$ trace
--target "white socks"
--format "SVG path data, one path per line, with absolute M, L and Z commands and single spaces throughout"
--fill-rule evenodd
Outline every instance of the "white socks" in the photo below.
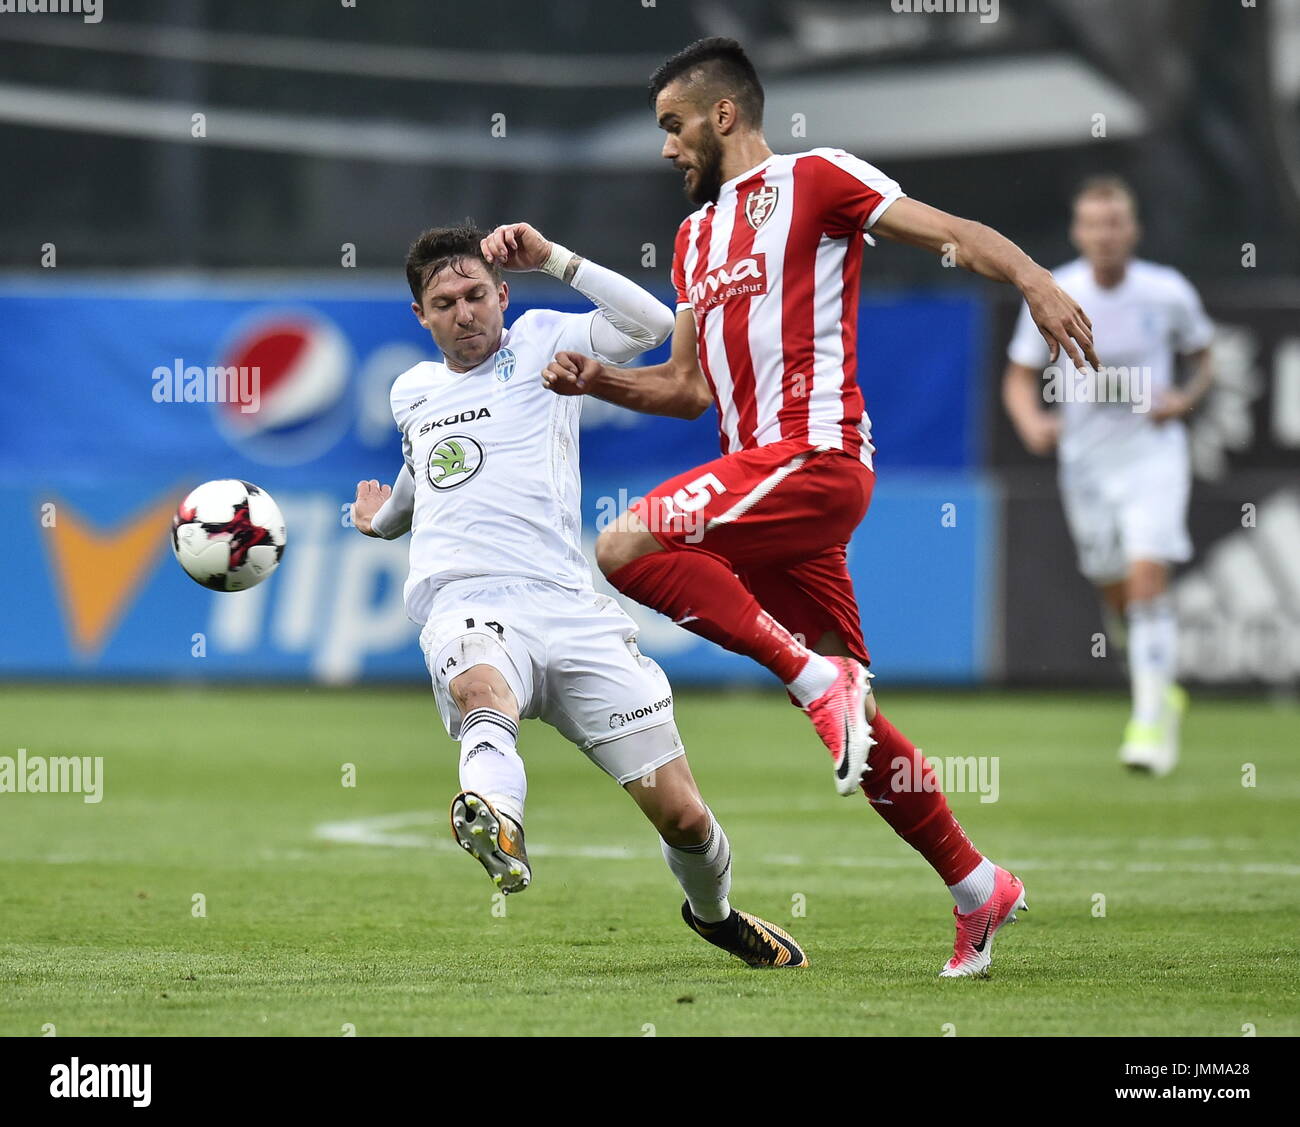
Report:
M 964 916 L 978 909 L 992 896 L 995 884 L 996 867 L 989 859 L 983 858 L 971 873 L 956 884 L 947 886 L 955 901 L 958 912 Z
M 1166 593 L 1149 600 L 1130 602 L 1127 609 L 1128 629 L 1128 654 L 1133 702 L 1133 720 L 1140 724 L 1158 725 L 1161 721 L 1168 691 L 1175 678 L 1177 666 L 1177 622 L 1171 597 Z
M 834 663 L 824 656 L 816 653 L 811 653 L 807 663 L 793 681 L 787 683 L 786 687 L 804 709 L 825 693 L 834 682 L 838 672 Z
M 731 910 L 728 899 L 731 883 L 731 854 L 728 839 L 710 811 L 710 833 L 706 842 L 698 846 L 674 847 L 661 838 L 662 851 L 666 862 L 681 886 L 694 916 L 703 923 L 720 923 L 728 918 Z
M 483 796 L 500 812 L 522 825 L 527 785 L 524 764 L 516 749 L 518 729 L 516 722 L 497 710 L 484 707 L 471 710 L 462 720 L 460 733 L 461 751 L 459 773 L 461 789 L 473 791 Z

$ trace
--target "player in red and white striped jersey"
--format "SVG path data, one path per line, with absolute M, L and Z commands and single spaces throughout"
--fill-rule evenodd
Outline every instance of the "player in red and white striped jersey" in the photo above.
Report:
M 841 150 L 817 149 L 807 153 L 772 156 L 721 186 L 717 201 L 708 203 L 683 221 L 676 238 L 672 268 L 678 312 L 692 310 L 700 364 L 718 408 L 721 445 L 725 455 L 791 438 L 850 453 L 871 467 L 869 424 L 856 378 L 856 315 L 864 240 L 852 237 L 870 226 L 903 194 L 898 185 L 873 167 Z
M 945 977 L 984 973 L 994 934 L 1024 904 L 1022 882 L 981 855 L 956 822 L 925 758 L 878 710 L 868 683 L 867 653 L 846 560 L 847 542 L 866 512 L 874 482 L 869 426 L 857 380 L 857 306 L 863 247 L 875 234 L 930 249 L 983 276 L 1017 285 L 1054 358 L 1062 348 L 1077 365 L 1096 363 L 1089 320 L 1049 274 L 998 232 L 906 198 L 896 182 L 865 162 L 835 148 L 774 155 L 762 135 L 762 84 L 736 41 L 712 38 L 692 45 L 663 64 L 650 81 L 657 122 L 667 135 L 662 154 L 684 173 L 686 194 L 698 208 L 677 231 L 673 264 L 677 317 L 671 359 L 663 365 L 623 372 L 576 353 L 559 353 L 542 377 L 557 394 L 590 394 L 644 412 L 694 418 L 715 403 L 723 456 L 662 483 L 600 535 L 596 560 L 614 587 L 703 637 L 760 662 L 782 680 L 831 752 L 837 788 L 845 795 L 861 786 L 873 808 L 939 872 L 956 901 L 957 941 Z

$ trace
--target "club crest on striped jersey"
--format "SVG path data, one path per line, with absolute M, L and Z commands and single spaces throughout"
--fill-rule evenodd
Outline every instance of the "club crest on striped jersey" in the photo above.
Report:
M 750 192 L 744 203 L 744 214 L 751 227 L 756 231 L 762 227 L 775 210 L 779 196 L 779 187 L 771 185 L 766 185 Z

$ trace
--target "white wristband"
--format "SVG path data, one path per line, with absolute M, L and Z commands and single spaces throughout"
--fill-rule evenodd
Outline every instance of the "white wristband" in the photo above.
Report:
M 547 259 L 538 269 L 563 282 L 565 272 L 574 256 L 573 252 L 557 242 L 552 242 L 551 251 Z

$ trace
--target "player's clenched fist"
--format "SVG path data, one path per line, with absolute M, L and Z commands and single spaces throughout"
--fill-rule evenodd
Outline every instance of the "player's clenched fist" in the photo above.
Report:
M 521 271 L 537 270 L 547 261 L 553 245 L 529 224 L 520 222 L 498 226 L 481 241 L 481 251 L 487 260 L 508 270 Z
M 392 492 L 391 487 L 376 480 L 358 481 L 356 496 L 352 513 L 354 526 L 361 532 L 370 536 L 378 535 L 372 529 L 372 520 Z
M 558 353 L 542 372 L 543 385 L 557 394 L 566 395 L 581 395 L 592 390 L 603 371 L 604 365 L 590 356 L 579 353 L 566 351 Z

